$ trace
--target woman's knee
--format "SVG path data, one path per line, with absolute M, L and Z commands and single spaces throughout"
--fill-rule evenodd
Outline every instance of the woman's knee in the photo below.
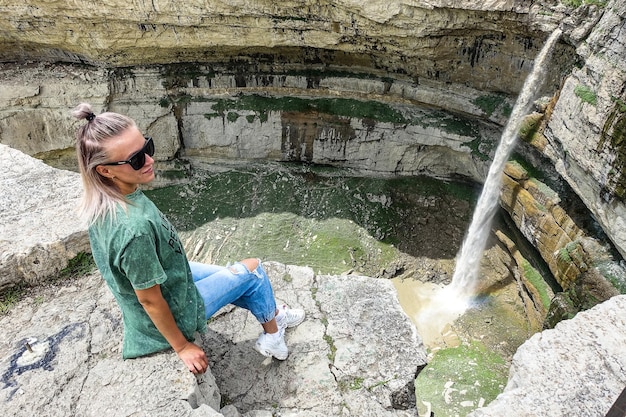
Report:
M 249 271 L 254 271 L 258 268 L 259 264 L 259 259 L 253 258 L 248 258 L 241 261 L 240 261 L 248 270 Z

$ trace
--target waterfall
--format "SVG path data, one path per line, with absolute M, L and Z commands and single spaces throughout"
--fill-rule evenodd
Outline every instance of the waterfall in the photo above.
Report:
M 553 48 L 561 34 L 561 29 L 555 29 L 536 58 L 531 72 L 527 78 L 517 99 L 496 151 L 480 196 L 466 237 L 457 258 L 455 270 L 450 287 L 451 291 L 465 298 L 472 296 L 478 279 L 481 259 L 491 228 L 491 223 L 499 205 L 499 196 L 503 169 L 515 145 L 519 130 L 524 117 L 527 113 L 542 84 L 546 69 L 545 61 L 550 57 Z
M 516 143 L 517 135 L 523 119 L 527 113 L 542 84 L 546 69 L 545 62 L 550 56 L 553 48 L 561 34 L 561 29 L 556 29 L 548 39 L 536 58 L 531 72 L 527 78 L 517 99 L 511 115 L 501 137 L 480 196 L 468 231 L 460 251 L 457 256 L 456 265 L 451 284 L 434 294 L 429 306 L 418 315 L 417 321 L 428 327 L 435 327 L 441 330 L 464 312 L 468 307 L 477 283 L 480 267 L 480 263 L 491 229 L 492 220 L 498 208 L 502 174 L 505 165 Z

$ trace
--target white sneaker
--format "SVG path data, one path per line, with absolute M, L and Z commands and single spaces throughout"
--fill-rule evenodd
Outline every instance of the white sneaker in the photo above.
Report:
M 256 341 L 255 348 L 258 352 L 267 357 L 273 357 L 279 360 L 285 360 L 288 356 L 288 349 L 285 343 L 283 333 L 279 331 L 277 334 L 262 333 Z
M 284 332 L 285 329 L 295 327 L 302 323 L 305 318 L 305 314 L 304 310 L 300 309 L 290 309 L 287 305 L 283 305 L 276 308 L 279 310 L 278 315 L 275 316 L 279 332 Z

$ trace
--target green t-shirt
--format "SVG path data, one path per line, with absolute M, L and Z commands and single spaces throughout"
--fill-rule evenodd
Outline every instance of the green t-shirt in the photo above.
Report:
M 154 204 L 140 190 L 126 196 L 130 202 L 125 210 L 119 205 L 114 221 L 108 216 L 89 227 L 89 234 L 92 251 L 95 261 L 102 275 L 116 299 L 122 312 L 124 329 L 123 358 L 132 358 L 149 354 L 170 348 L 169 344 L 155 326 L 139 302 L 134 290 L 146 289 L 159 284 L 164 298 L 168 303 L 177 324 L 184 336 L 190 341 L 194 341 L 194 332 L 206 332 L 206 322 L 203 301 L 193 281 L 187 258 L 175 229 Z

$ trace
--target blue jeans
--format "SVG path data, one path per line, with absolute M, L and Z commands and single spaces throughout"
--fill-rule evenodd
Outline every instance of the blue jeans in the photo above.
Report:
M 259 260 L 259 266 L 253 271 L 249 271 L 244 264 L 238 262 L 229 267 L 205 264 L 194 262 L 189 262 L 194 282 L 205 304 L 205 313 L 207 320 L 221 308 L 228 304 L 232 304 L 249 310 L 261 324 L 267 323 L 275 317 L 276 304 L 271 283 Z

